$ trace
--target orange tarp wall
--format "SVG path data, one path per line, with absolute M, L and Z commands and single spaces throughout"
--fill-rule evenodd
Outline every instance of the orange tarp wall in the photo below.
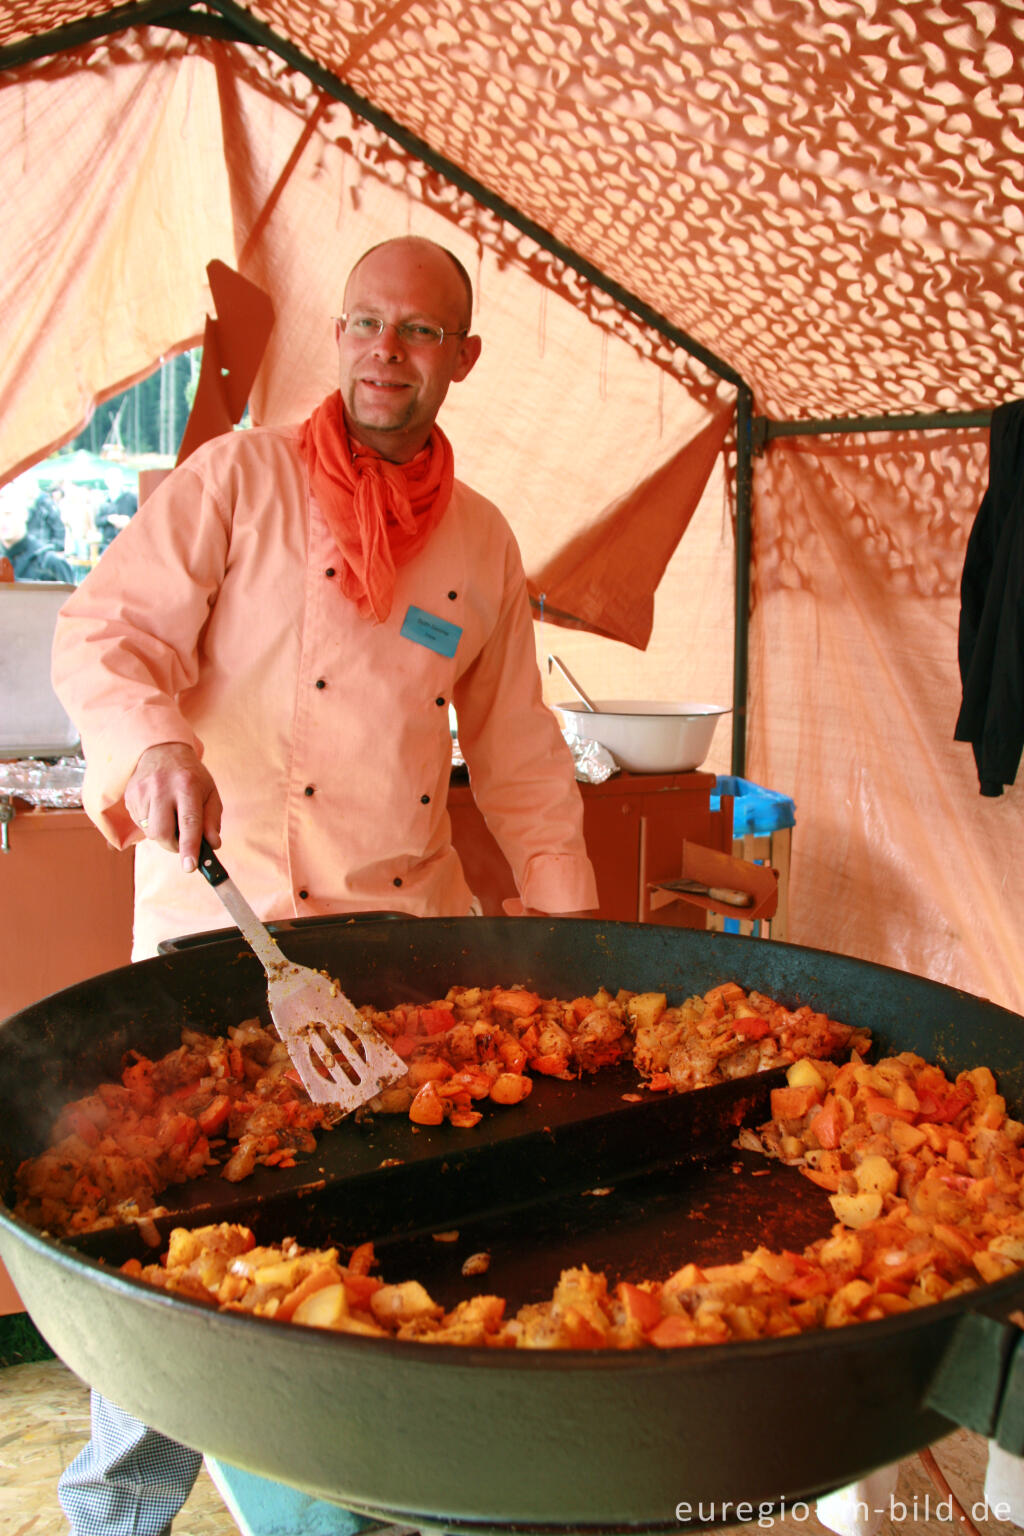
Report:
M 394 7 L 396 34 L 363 54 L 352 76 L 468 160 L 600 266 L 732 361 L 753 382 L 756 410 L 778 416 L 993 405 L 1024 391 L 1020 368 L 1021 206 L 1008 23 L 1000 7 L 907 6 L 873 23 L 761 6 L 745 32 L 709 4 L 637 36 L 623 7 L 604 4 L 591 32 L 537 7 L 555 37 L 551 67 L 537 63 L 536 42 L 499 2 L 488 38 L 463 47 L 457 31 L 478 8 L 451 7 L 454 42 L 428 28 L 414 49 L 418 7 Z M 93 405 L 204 331 L 207 262 L 222 259 L 271 295 L 277 322 L 251 401 L 255 420 L 298 419 L 333 385 L 331 327 L 346 266 L 374 241 L 409 229 L 447 242 L 475 276 L 484 358 L 444 408 L 461 475 L 504 507 L 535 577 L 550 571 L 576 536 L 632 495 L 641 521 L 648 481 L 709 429 L 734 393 L 519 236 L 259 52 L 144 30 L 5 78 L 0 101 L 9 215 L 0 257 L 0 477 L 74 434 Z M 755 461 L 748 776 L 796 800 L 789 934 L 794 941 L 928 974 L 1024 1011 L 1021 790 L 982 801 L 969 747 L 955 744 L 957 587 L 968 531 L 986 482 L 987 434 L 778 439 Z M 734 506 L 721 456 L 654 596 L 636 591 L 647 649 L 545 623 L 537 651 L 557 650 L 594 694 L 731 702 Z M 337 7 L 321 40 L 326 56 L 351 44 Z M 476 103 L 443 111 L 454 65 Z M 708 766 L 728 771 L 730 721 L 720 723 Z M 388 98 L 387 61 L 422 71 Z M 316 47 L 319 7 L 313 0 L 294 14 Z M 941 50 L 958 84 L 927 74 Z M 788 70 L 809 98 L 790 112 Z M 500 116 L 505 98 L 523 105 L 513 124 Z M 771 59 L 745 61 L 762 37 Z M 290 12 L 264 7 L 285 30 Z

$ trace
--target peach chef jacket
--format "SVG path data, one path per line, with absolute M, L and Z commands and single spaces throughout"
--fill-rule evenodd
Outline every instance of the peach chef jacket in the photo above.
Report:
M 542 699 L 521 560 L 510 528 L 494 506 L 458 481 L 442 521 L 422 551 L 400 571 L 390 619 L 373 626 L 343 597 L 333 572 L 334 546 L 299 454 L 299 427 L 252 429 L 203 445 L 154 492 L 61 611 L 54 644 L 53 684 L 81 734 L 86 760 L 84 807 L 112 844 L 122 848 L 141 837 L 124 808 L 123 790 L 143 749 L 166 740 L 193 744 L 214 776 L 224 805 L 221 852 L 226 865 L 261 917 L 283 917 L 385 907 L 428 916 L 468 913 L 472 897 L 451 842 L 446 802 L 451 760 L 449 704 L 453 702 L 474 795 L 507 859 L 525 905 L 552 912 L 596 907 L 596 887 L 582 838 L 582 807 L 568 748 Z M 136 850 L 135 958 L 154 953 L 160 939 L 227 924 L 222 906 L 199 874 L 183 875 L 177 857 L 144 840 Z M 412 607 L 461 630 L 451 658 L 425 643 L 423 620 L 411 638 L 400 633 Z

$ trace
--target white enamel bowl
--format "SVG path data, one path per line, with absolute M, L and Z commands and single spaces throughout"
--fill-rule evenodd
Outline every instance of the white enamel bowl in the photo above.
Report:
M 594 699 L 597 713 L 588 711 L 578 702 L 554 705 L 564 719 L 566 730 L 585 740 L 598 742 L 608 750 L 622 768 L 632 772 L 659 773 L 692 771 L 700 767 L 708 756 L 719 717 L 731 712 L 728 708 L 707 703 Z

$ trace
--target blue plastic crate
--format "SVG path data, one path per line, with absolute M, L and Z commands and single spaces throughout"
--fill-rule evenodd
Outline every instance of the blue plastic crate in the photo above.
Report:
M 736 776 L 718 776 L 710 801 L 711 811 L 719 811 L 723 795 L 734 797 L 733 838 L 739 839 L 747 835 L 768 836 L 774 831 L 795 826 L 795 802 L 789 797 Z

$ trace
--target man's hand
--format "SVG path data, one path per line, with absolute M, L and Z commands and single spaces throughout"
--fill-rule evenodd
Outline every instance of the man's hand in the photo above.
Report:
M 222 804 L 213 779 L 191 747 L 183 743 L 168 742 L 151 747 L 142 754 L 125 789 L 124 800 L 129 814 L 145 835 L 169 851 L 180 851 L 182 869 L 189 874 L 196 869 L 201 838 L 205 837 L 212 847 L 219 847 Z

